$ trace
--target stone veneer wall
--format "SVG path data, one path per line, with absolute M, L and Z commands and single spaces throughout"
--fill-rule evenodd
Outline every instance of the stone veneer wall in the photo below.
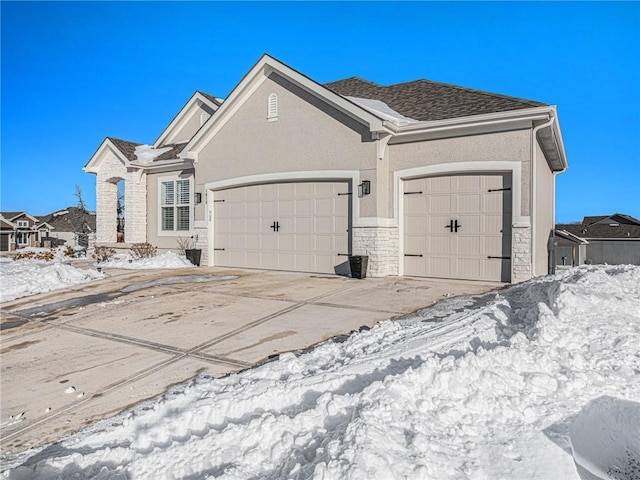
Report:
M 98 244 L 103 243 L 113 243 L 117 241 L 117 182 L 126 177 L 126 168 L 116 157 L 113 153 L 108 153 L 100 168 L 96 178 L 96 241 Z
M 368 265 L 367 276 L 374 277 L 381 277 L 391 275 L 398 275 L 398 254 L 399 250 L 398 227 L 353 227 L 353 246 L 352 251 L 354 255 L 368 255 Z
M 125 243 L 141 243 L 147 241 L 147 174 L 140 175 L 136 170 L 126 172 L 125 183 Z
M 532 279 L 531 250 L 531 226 L 513 226 L 512 231 L 512 283 L 517 283 Z

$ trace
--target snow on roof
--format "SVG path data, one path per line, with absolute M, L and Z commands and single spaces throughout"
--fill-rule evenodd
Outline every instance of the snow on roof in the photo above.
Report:
M 150 145 L 143 144 L 136 146 L 136 147 L 134 152 L 138 162 L 143 163 L 151 163 L 158 157 L 164 153 L 172 149 L 172 146 L 167 147 L 155 148 Z
M 419 121 L 402 115 L 390 107 L 385 103 L 379 100 L 347 96 L 344 98 L 346 98 L 360 106 L 375 115 L 385 120 L 390 121 L 396 125 L 399 126 L 405 125 L 413 123 L 418 123 Z

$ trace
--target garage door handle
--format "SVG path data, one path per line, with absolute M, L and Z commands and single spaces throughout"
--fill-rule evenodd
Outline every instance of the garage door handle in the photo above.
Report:
M 511 257 L 509 256 L 489 256 L 486 258 L 491 259 L 511 259 Z
M 214 251 L 225 251 L 225 248 L 214 248 Z
M 423 255 L 421 254 L 404 254 L 405 257 L 423 257 Z
M 348 254 L 338 253 L 337 256 L 351 256 Z

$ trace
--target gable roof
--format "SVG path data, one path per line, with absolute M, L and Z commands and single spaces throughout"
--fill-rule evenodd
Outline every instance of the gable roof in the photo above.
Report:
M 112 137 L 105 137 L 111 141 L 116 148 L 124 155 L 127 160 L 132 161 L 136 160 L 135 152 L 135 148 L 142 144 Z
M 522 99 L 423 79 L 385 86 L 356 77 L 345 79 L 328 83 L 323 86 L 343 96 L 347 96 L 379 100 L 385 103 L 394 110 L 406 117 L 421 121 L 432 121 L 545 106 L 547 105 L 540 102 Z
M 12 223 L 8 220 L 4 218 L 0 217 L 0 229 L 5 230 L 12 230 L 16 228 L 16 225 Z
M 19 211 L 15 212 L 0 212 L 0 215 L 5 219 L 11 222 L 21 216 L 26 216 L 32 220 L 34 222 L 38 222 L 38 218 L 24 211 Z
M 85 233 L 96 231 L 96 215 L 86 211 L 83 212 L 79 207 L 68 207 L 68 208 L 51 213 L 45 216 L 41 217 L 41 223 L 46 223 L 58 231 L 63 232 L 74 232 L 81 228 Z
M 591 239 L 630 239 L 628 238 L 640 239 L 640 220 L 628 215 L 616 213 L 608 216 L 585 216 L 581 224 L 560 224 L 556 225 L 556 229 L 565 231 L 582 238 Z
M 153 144 L 154 148 L 162 147 L 170 145 L 168 142 L 183 125 L 185 121 L 189 119 L 189 112 L 198 106 L 206 105 L 207 108 L 214 112 L 220 107 L 221 103 L 216 97 L 198 90 L 197 89 L 158 137 Z

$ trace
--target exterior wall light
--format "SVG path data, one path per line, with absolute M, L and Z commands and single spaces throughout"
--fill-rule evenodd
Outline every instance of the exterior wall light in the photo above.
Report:
M 194 196 L 194 201 L 196 205 L 201 203 L 202 199 L 202 194 L 200 193 L 195 193 Z
M 368 195 L 371 193 L 371 188 L 370 181 L 366 180 L 365 180 L 360 184 L 358 186 L 358 196 L 361 197 Z

